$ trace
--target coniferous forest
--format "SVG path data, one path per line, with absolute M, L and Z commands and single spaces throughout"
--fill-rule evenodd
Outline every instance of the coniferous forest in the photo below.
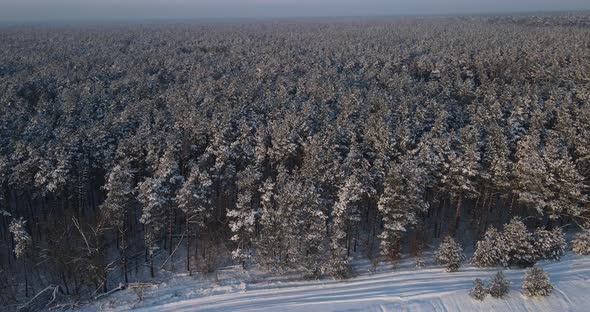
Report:
M 350 277 L 352 257 L 395 262 L 402 254 L 418 257 L 442 244 L 435 257 L 451 271 L 459 268 L 463 249 L 475 251 L 473 262 L 483 266 L 533 265 L 537 259 L 559 258 L 563 253 L 563 230 L 579 234 L 573 248 L 587 254 L 590 249 L 590 148 L 590 14 L 562 14 L 556 15 L 349 19 L 224 23 L 160 23 L 101 25 L 6 26 L 0 29 L 0 304 L 4 306 L 26 301 L 48 285 L 59 285 L 66 295 L 83 298 L 106 292 L 122 283 L 147 281 L 167 272 L 184 272 L 198 276 L 232 263 L 280 274 L 299 270 L 305 278 Z

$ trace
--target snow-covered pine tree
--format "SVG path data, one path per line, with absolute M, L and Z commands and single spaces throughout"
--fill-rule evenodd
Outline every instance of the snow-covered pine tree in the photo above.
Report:
M 577 233 L 571 243 L 572 245 L 572 249 L 576 254 L 583 255 L 590 255 L 590 232 L 588 231 L 584 231 L 580 233 Z
M 548 274 L 546 274 L 542 268 L 536 266 L 529 269 L 525 274 L 524 280 L 522 286 L 522 292 L 527 296 L 549 296 L 553 290 L 553 286 L 550 281 Z
M 504 250 L 502 248 L 505 244 L 502 234 L 497 231 L 494 227 L 490 227 L 486 232 L 484 236 L 481 240 L 477 242 L 475 251 L 471 261 L 475 266 L 482 267 L 493 267 L 501 264 L 503 259 Z
M 229 219 L 229 224 L 232 234 L 231 240 L 236 243 L 236 247 L 232 252 L 232 258 L 236 260 L 245 268 L 247 261 L 251 258 L 252 252 L 252 248 L 256 233 L 255 229 L 256 223 L 257 208 L 255 205 L 254 197 L 258 191 L 258 185 L 261 175 L 256 166 L 251 165 L 238 173 L 236 182 L 238 195 L 235 209 L 228 211 L 227 215 Z
M 301 208 L 301 213 L 298 213 L 301 242 L 298 259 L 299 259 L 304 272 L 304 277 L 310 279 L 315 279 L 320 277 L 327 257 L 327 253 L 329 248 L 326 233 L 326 223 L 327 215 L 323 208 L 320 193 L 317 188 L 311 185 L 304 185 L 302 190 L 303 204 Z M 294 237 L 294 239 L 299 239 L 299 237 Z
M 588 201 L 588 197 L 584 190 L 586 189 L 584 178 L 578 171 L 574 162 L 570 156 L 561 136 L 557 131 L 549 131 L 548 138 L 543 150 L 543 159 L 547 170 L 546 175 L 545 183 L 548 193 L 544 208 L 549 217 L 555 219 L 563 215 L 571 217 L 575 219 L 581 215 L 584 211 L 583 207 Z
M 336 278 L 346 278 L 350 276 L 351 270 L 349 262 L 349 245 L 348 247 L 350 230 L 354 223 L 358 222 L 359 218 L 359 213 L 358 204 L 362 197 L 364 187 L 358 179 L 357 175 L 354 174 L 349 176 L 345 183 L 338 192 L 338 198 L 332 211 L 331 238 L 331 254 L 327 270 L 329 274 Z
M 273 270 L 281 269 L 282 256 L 286 252 L 284 244 L 285 235 L 282 232 L 282 222 L 286 221 L 283 217 L 279 207 L 277 205 L 277 184 L 269 177 L 260 189 L 261 197 L 261 208 L 260 224 L 262 228 L 259 236 L 256 240 L 256 259 L 259 264 L 268 269 Z
M 103 222 L 116 228 L 120 241 L 119 247 L 121 259 L 123 263 L 123 269 L 125 282 L 128 283 L 127 264 L 128 266 L 127 252 L 128 244 L 127 221 L 129 212 L 134 199 L 135 188 L 134 187 L 134 174 L 129 165 L 129 161 L 125 159 L 121 162 L 113 167 L 107 176 L 104 188 L 107 192 L 106 198 L 101 207 Z
M 474 228 L 479 236 L 484 229 L 483 222 L 490 209 L 494 205 L 496 194 L 507 196 L 510 190 L 513 164 L 510 159 L 511 154 L 509 145 L 503 129 L 494 122 L 492 125 L 487 127 L 488 136 L 484 146 L 484 151 L 482 154 L 482 167 L 481 174 L 483 181 L 483 190 L 478 204 L 475 208 L 475 221 Z
M 537 253 L 537 257 L 540 259 L 549 259 L 558 261 L 564 254 L 567 247 L 565 236 L 561 228 L 556 227 L 552 230 L 548 230 L 539 228 L 535 231 L 534 236 L 534 247 Z
M 400 164 L 394 165 L 388 174 L 386 180 L 385 188 L 378 203 L 378 208 L 383 220 L 383 230 L 380 235 L 381 243 L 381 252 L 393 262 L 397 261 L 399 257 L 400 240 L 409 227 L 417 223 L 417 214 L 427 210 L 428 206 L 423 199 L 423 189 L 420 183 L 421 171 L 415 164 L 406 160 Z
M 154 266 L 154 253 L 160 248 L 155 244 L 168 226 L 168 235 L 167 239 L 170 244 L 169 252 L 172 253 L 171 234 L 172 228 L 171 224 L 172 220 L 172 214 L 171 212 L 174 192 L 185 179 L 180 175 L 178 164 L 174 157 L 174 149 L 169 149 L 160 159 L 153 176 L 147 178 L 138 184 L 137 189 L 137 199 L 142 205 L 142 214 L 139 220 L 145 227 L 145 236 L 146 246 L 150 261 L 150 270 L 152 277 L 155 275 Z
M 454 272 L 458 270 L 465 258 L 462 247 L 459 244 L 452 236 L 446 236 L 441 243 L 438 249 L 435 253 L 435 258 L 438 263 L 446 266 L 446 270 L 449 272 Z
M 199 235 L 203 230 L 205 226 L 205 219 L 210 215 L 211 203 L 211 190 L 212 182 L 207 172 L 200 170 L 197 165 L 193 165 L 189 175 L 180 188 L 177 193 L 175 199 L 179 209 L 184 213 L 185 217 L 186 253 L 186 266 L 190 276 L 192 274 L 191 265 L 191 246 L 193 242 L 198 240 Z M 193 225 L 196 229 L 193 240 L 192 229 Z
M 450 234 L 454 236 L 458 230 L 463 202 L 464 197 L 474 197 L 477 193 L 476 185 L 480 164 L 480 154 L 478 145 L 477 130 L 472 127 L 466 127 L 461 130 L 457 141 L 455 150 L 452 150 L 446 164 L 446 170 L 442 180 L 443 185 L 449 190 L 453 198 L 456 202 L 455 216 L 450 227 Z
M 492 297 L 497 298 L 501 298 L 505 296 L 508 292 L 510 287 L 510 283 L 505 277 L 502 271 L 498 271 L 491 279 L 488 285 L 488 291 Z
M 168 244 L 168 251 L 171 256 L 173 249 L 173 224 L 177 206 L 173 204 L 174 200 L 175 194 L 182 184 L 185 178 L 180 174 L 180 170 L 177 158 L 177 149 L 173 140 L 172 142 L 168 143 L 169 147 L 164 153 L 164 154 L 159 160 L 158 166 L 154 174 L 157 178 L 161 179 L 165 192 L 160 194 L 164 199 L 165 203 L 164 208 L 166 211 L 166 218 L 167 234 L 165 242 Z
M 488 293 L 487 289 L 486 289 L 482 280 L 478 278 L 476 278 L 474 282 L 474 286 L 472 288 L 469 293 L 471 297 L 477 300 L 482 301 L 484 300 Z
M 141 223 L 145 225 L 145 240 L 150 262 L 150 268 L 151 276 L 155 277 L 154 264 L 154 254 L 158 249 L 156 242 L 163 231 L 165 226 L 165 218 L 166 206 L 168 203 L 168 198 L 163 195 L 168 193 L 168 189 L 164 186 L 159 178 L 147 178 L 138 184 L 137 191 L 137 199 L 142 205 L 142 214 L 139 220 Z
M 518 196 L 519 201 L 527 205 L 533 206 L 539 213 L 543 213 L 548 201 L 549 193 L 545 182 L 547 175 L 547 171 L 539 150 L 540 142 L 540 138 L 539 131 L 534 128 L 518 142 L 516 154 L 517 161 L 515 165 L 515 182 L 516 187 L 515 191 Z
M 503 238 L 504 245 L 501 249 L 506 251 L 503 254 L 503 263 L 506 267 L 514 264 L 520 266 L 525 267 L 533 265 L 536 261 L 536 252 L 533 243 L 532 234 L 527 229 L 525 224 L 516 217 L 504 226 L 503 234 L 504 240 Z

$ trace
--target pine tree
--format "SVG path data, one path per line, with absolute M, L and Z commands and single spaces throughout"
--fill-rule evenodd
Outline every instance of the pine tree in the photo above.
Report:
M 506 245 L 501 234 L 493 227 L 490 227 L 486 232 L 482 240 L 478 241 L 476 245 L 476 249 L 471 261 L 475 265 L 479 267 L 493 267 L 501 264 L 502 263 L 504 251 L 502 247 Z
M 505 279 L 505 277 L 502 271 L 499 271 L 491 278 L 488 286 L 488 290 L 491 296 L 495 298 L 502 298 L 508 293 L 510 285 L 509 281 Z
M 300 221 L 301 237 L 301 246 L 299 252 L 300 263 L 303 268 L 304 276 L 309 279 L 314 279 L 319 278 L 323 270 L 329 246 L 326 235 L 326 224 L 327 216 L 325 212 L 322 208 L 322 201 L 317 188 L 310 185 L 304 185 L 302 192 L 299 195 L 303 197 L 303 207 L 301 207 L 301 214 L 297 215 Z M 299 239 L 299 237 L 294 237 L 294 239 Z
M 538 228 L 534 234 L 534 247 L 537 253 L 538 258 L 543 259 L 549 259 L 558 261 L 564 254 L 567 247 L 565 236 L 561 228 L 555 228 L 551 231 L 543 229 Z
M 586 187 L 584 183 L 584 178 L 578 171 L 573 161 L 568 152 L 564 142 L 559 133 L 551 131 L 543 150 L 543 158 L 547 172 L 544 174 L 546 175 L 545 184 L 548 192 L 544 208 L 544 212 L 548 214 L 551 218 L 555 219 L 563 215 L 575 218 L 579 217 L 582 213 L 584 204 L 588 202 L 588 197 L 584 191 Z
M 165 223 L 162 222 L 165 218 L 166 205 L 168 204 L 167 198 L 163 195 L 168 193 L 168 189 L 164 186 L 159 178 L 147 178 L 137 186 L 138 201 L 143 205 L 142 214 L 139 220 L 141 223 L 145 225 L 145 241 L 150 263 L 150 272 L 152 277 L 155 277 L 154 264 L 154 254 L 159 248 L 156 244 L 159 235 L 163 232 Z
M 128 229 L 127 222 L 132 202 L 133 204 L 135 190 L 133 185 L 134 181 L 134 174 L 131 169 L 128 161 L 124 160 L 119 164 L 115 165 L 108 174 L 104 188 L 107 192 L 107 197 L 101 206 L 103 222 L 115 227 L 120 238 L 120 254 L 123 265 L 124 277 L 126 284 L 128 281 L 127 267 L 128 265 L 127 253 L 128 243 Z
M 446 270 L 449 272 L 454 272 L 458 270 L 465 258 L 462 247 L 458 244 L 452 236 L 446 236 L 443 240 L 438 249 L 435 253 L 435 258 L 438 263 L 446 266 Z
M 195 165 L 193 165 L 190 173 L 187 179 L 186 179 L 177 193 L 175 200 L 179 208 L 185 215 L 185 219 L 186 251 L 187 257 L 186 261 L 187 271 L 192 274 L 190 259 L 191 259 L 191 242 L 193 241 L 191 231 L 192 225 L 196 226 L 195 241 L 199 236 L 199 232 L 202 232 L 205 227 L 205 219 L 210 216 L 211 204 L 211 190 L 212 182 L 207 171 L 202 171 Z
M 152 277 L 155 275 L 154 266 L 154 253 L 160 248 L 155 244 L 167 227 L 168 229 L 167 241 L 169 244 L 169 253 L 172 254 L 172 221 L 174 193 L 184 180 L 183 176 L 180 175 L 178 163 L 175 159 L 175 151 L 172 149 L 167 151 L 160 159 L 153 177 L 148 177 L 137 186 L 137 199 L 142 205 L 142 214 L 139 221 L 146 226 L 145 233 L 145 240 L 150 263 L 150 270 Z
M 536 261 L 536 254 L 531 233 L 527 231 L 526 225 L 515 216 L 509 223 L 505 225 L 503 232 L 505 250 L 504 255 L 503 264 L 506 266 L 514 264 L 525 267 L 533 265 Z
M 475 279 L 473 288 L 471 289 L 469 293 L 471 297 L 477 300 L 482 301 L 484 300 L 487 295 L 488 292 L 484 285 L 483 281 L 481 279 L 477 278 L 478 279 Z
M 583 232 L 576 234 L 573 240 L 572 241 L 572 249 L 576 254 L 583 255 L 590 255 L 590 232 L 586 231 L 583 231 Z
M 553 287 L 549 280 L 549 276 L 544 272 L 542 268 L 536 267 L 532 267 L 526 272 L 524 280 L 522 287 L 523 294 L 527 296 L 548 296 L 553 292 Z
M 428 206 L 423 199 L 424 190 L 420 184 L 422 176 L 422 172 L 414 162 L 405 161 L 393 167 L 388 174 L 384 191 L 378 203 L 378 208 L 383 220 L 383 231 L 380 236 L 381 242 L 381 250 L 383 254 L 390 258 L 391 261 L 395 262 L 399 255 L 399 246 L 401 238 L 408 228 L 418 222 L 417 214 L 426 211 Z
M 256 261 L 267 269 L 276 270 L 281 270 L 283 257 L 286 250 L 285 245 L 285 236 L 282 232 L 282 228 L 283 216 L 277 204 L 277 196 L 276 183 L 269 177 L 260 189 L 261 197 L 261 211 L 260 224 L 262 228 L 259 236 L 256 240 Z
M 449 154 L 449 158 L 446 164 L 446 171 L 443 177 L 442 182 L 451 193 L 456 202 L 455 216 L 451 225 L 450 230 L 451 235 L 455 235 L 458 229 L 464 197 L 473 197 L 477 192 L 476 185 L 480 164 L 480 155 L 477 143 L 477 132 L 473 127 L 463 128 L 459 136 L 456 149 Z
M 331 251 L 330 260 L 328 266 L 328 272 L 333 276 L 337 278 L 345 278 L 350 276 L 350 268 L 348 250 L 349 236 L 351 233 L 351 229 L 355 223 L 359 221 L 359 213 L 358 205 L 363 193 L 363 186 L 354 173 L 347 179 L 345 183 L 338 192 L 338 199 L 332 211 L 331 238 Z
M 237 187 L 238 195 L 235 209 L 228 211 L 227 215 L 229 219 L 229 224 L 232 234 L 231 240 L 236 243 L 236 247 L 232 252 L 232 258 L 236 260 L 245 268 L 247 262 L 251 257 L 252 252 L 251 250 L 255 237 L 256 231 L 255 231 L 257 211 L 254 198 L 258 191 L 258 185 L 261 175 L 255 166 L 249 166 L 237 173 Z
M 515 191 L 518 196 L 519 201 L 525 204 L 533 206 L 538 212 L 542 214 L 548 202 L 549 191 L 545 182 L 547 171 L 539 150 L 540 142 L 539 134 L 537 130 L 531 128 L 531 133 L 522 138 L 518 143 L 516 154 L 518 160 L 515 166 L 515 173 L 516 187 Z

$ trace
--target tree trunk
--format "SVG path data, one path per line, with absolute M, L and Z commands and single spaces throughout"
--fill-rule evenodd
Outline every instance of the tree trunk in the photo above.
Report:
M 186 248 L 186 268 L 190 277 L 192 274 L 190 260 L 190 250 L 191 240 L 190 236 L 189 217 L 187 213 L 186 218 L 186 230 L 185 228 L 187 238 L 186 243 L 187 243 Z
M 125 283 L 126 284 L 128 284 L 128 266 L 127 249 L 127 245 L 126 232 L 124 229 L 120 229 L 121 239 L 121 254 L 123 262 L 124 277 Z
M 171 255 L 174 247 L 173 246 L 172 232 L 173 226 L 171 208 L 169 209 L 168 210 L 168 218 L 167 216 L 168 222 L 168 240 L 169 248 L 168 246 L 169 255 Z
M 459 193 L 457 200 L 457 204 L 456 209 L 455 216 L 451 230 L 451 231 L 450 235 L 455 237 L 459 226 L 461 212 L 462 202 L 462 193 Z

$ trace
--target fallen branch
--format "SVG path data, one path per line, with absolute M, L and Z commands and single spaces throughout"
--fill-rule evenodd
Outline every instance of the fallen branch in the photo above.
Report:
M 37 294 L 28 302 L 21 306 L 16 310 L 19 312 L 32 312 L 37 311 L 48 308 L 51 304 L 55 303 L 59 294 L 61 289 L 59 285 L 50 285 L 41 291 Z
M 117 287 L 112 289 L 109 291 L 98 295 L 92 298 L 95 300 L 98 300 L 105 297 L 109 296 L 114 293 L 123 290 L 127 288 L 126 284 L 120 283 Z

